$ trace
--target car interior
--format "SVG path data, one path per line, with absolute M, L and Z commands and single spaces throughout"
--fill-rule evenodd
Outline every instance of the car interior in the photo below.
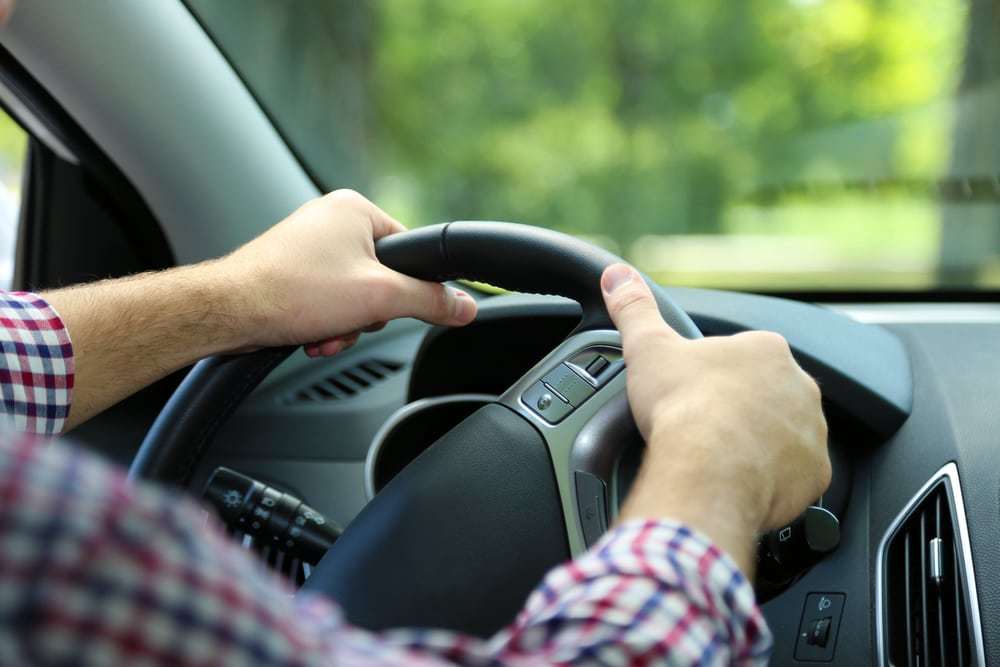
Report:
M 1000 207 L 1000 134 L 990 127 L 1000 100 L 995 5 L 987 0 L 887 3 L 840 0 L 791 0 L 786 3 L 651 3 L 649 8 L 579 8 L 575 3 L 385 3 L 228 3 L 217 0 L 50 3 L 21 1 L 0 33 L 0 104 L 25 137 L 11 286 L 34 290 L 191 263 L 226 254 L 324 191 L 346 186 L 363 192 L 415 230 L 377 243 L 380 262 L 427 280 L 462 281 L 479 302 L 477 321 L 456 330 L 400 319 L 329 359 L 312 359 L 292 347 L 210 358 L 161 381 L 74 430 L 71 438 L 143 478 L 177 487 L 213 506 L 234 539 L 301 588 L 329 593 L 363 628 L 442 627 L 486 637 L 506 626 L 548 569 L 584 551 L 612 526 L 642 460 L 644 445 L 629 412 L 620 339 L 603 308 L 598 277 L 620 255 L 644 272 L 667 322 L 689 339 L 759 329 L 779 332 L 822 391 L 834 477 L 828 491 L 792 523 L 761 536 L 754 587 L 775 640 L 771 664 L 986 665 L 1000 659 L 1000 439 Z M 620 69 L 600 69 L 588 59 L 597 52 Z

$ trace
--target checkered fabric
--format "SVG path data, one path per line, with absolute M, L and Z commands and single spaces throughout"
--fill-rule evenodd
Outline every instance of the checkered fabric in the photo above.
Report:
M 703 537 L 669 521 L 627 522 L 614 529 L 580 559 L 552 571 L 528 599 L 526 607 L 510 627 L 486 642 L 440 630 L 397 630 L 374 634 L 348 625 L 333 602 L 315 594 L 294 596 L 288 584 L 228 538 L 197 504 L 151 486 L 127 483 L 124 475 L 71 445 L 39 443 L 26 434 L 0 433 L 0 665 L 93 665 L 513 665 L 588 664 L 617 665 L 753 665 L 766 663 L 771 639 L 748 582 L 731 561 Z
M 74 376 L 73 352 L 69 336 L 59 316 L 46 301 L 34 294 L 23 292 L 0 292 L 0 346 L 3 352 L 3 362 L 0 366 L 0 392 L 3 404 L 3 413 L 9 416 L 17 430 L 41 434 L 54 434 L 61 431 L 69 412 Z

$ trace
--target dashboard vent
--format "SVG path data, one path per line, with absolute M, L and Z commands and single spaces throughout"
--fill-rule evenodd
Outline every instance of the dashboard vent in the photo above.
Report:
M 949 476 L 943 474 L 928 484 L 897 519 L 882 546 L 884 657 L 882 663 L 897 667 L 968 666 L 981 664 L 982 648 L 971 571 L 971 562 L 965 559 L 968 549 L 964 526 L 964 508 L 957 502 Z
M 355 397 L 377 384 L 400 372 L 403 368 L 403 364 L 383 359 L 369 359 L 342 369 L 286 396 L 284 402 L 288 404 L 314 403 L 343 400 Z

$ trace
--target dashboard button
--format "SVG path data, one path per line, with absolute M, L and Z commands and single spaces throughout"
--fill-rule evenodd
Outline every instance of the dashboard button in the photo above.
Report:
M 538 381 L 522 395 L 521 400 L 527 407 L 551 424 L 557 423 L 564 418 L 573 410 L 573 406 L 569 404 L 542 382 Z
M 809 634 L 806 638 L 807 643 L 821 647 L 826 647 L 828 641 L 832 617 L 824 617 L 813 622 L 811 628 L 808 630 Z
M 575 478 L 577 501 L 584 541 L 588 549 L 608 530 L 606 486 L 604 481 L 591 473 L 577 470 L 575 474 Z
M 595 387 L 582 378 L 565 363 L 559 365 L 542 378 L 543 382 L 574 407 L 578 407 L 595 392 Z
M 599 354 L 586 366 L 586 372 L 596 379 L 600 374 L 610 366 L 610 362 L 606 358 Z
M 847 596 L 842 593 L 811 593 L 806 596 L 805 603 L 800 621 L 794 656 L 796 660 L 803 662 L 828 662 L 833 660 L 838 632 Z

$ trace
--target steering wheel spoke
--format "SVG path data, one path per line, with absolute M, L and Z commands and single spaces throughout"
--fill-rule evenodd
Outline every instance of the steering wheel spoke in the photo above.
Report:
M 498 402 L 526 419 L 540 432 L 551 457 L 566 525 L 567 538 L 571 553 L 575 556 L 588 548 L 605 532 L 616 510 L 613 496 L 614 470 L 623 445 L 631 440 L 617 436 L 630 427 L 634 430 L 625 395 L 625 371 L 619 332 L 608 328 L 572 334 L 503 394 Z

